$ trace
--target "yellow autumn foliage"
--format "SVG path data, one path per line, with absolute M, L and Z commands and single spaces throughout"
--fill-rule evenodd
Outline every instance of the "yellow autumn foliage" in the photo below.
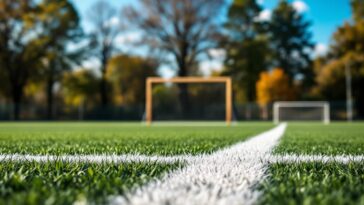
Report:
M 257 96 L 257 103 L 262 107 L 266 105 L 275 101 L 289 100 L 293 100 L 295 96 L 295 90 L 293 86 L 291 86 L 290 80 L 288 76 L 284 73 L 283 69 L 276 68 L 269 72 L 265 71 L 260 74 L 260 78 L 256 84 L 257 90 L 256 88 Z

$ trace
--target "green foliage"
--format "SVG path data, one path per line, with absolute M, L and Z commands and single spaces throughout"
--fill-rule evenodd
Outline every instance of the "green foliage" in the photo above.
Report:
M 343 26 L 339 27 L 333 35 L 333 39 L 330 51 L 328 55 L 322 59 L 317 59 L 318 62 L 315 69 L 317 77 L 316 78 L 317 85 L 315 88 L 315 92 L 322 95 L 321 97 L 331 100 L 342 100 L 346 98 L 345 81 L 345 72 L 346 66 L 349 66 L 352 76 L 352 88 L 354 101 L 356 102 L 357 111 L 361 117 L 364 113 L 364 93 L 361 91 L 364 86 L 364 20 L 359 16 L 363 16 L 362 12 L 364 7 L 362 1 L 352 1 L 352 5 L 354 13 L 353 20 L 352 22 L 346 22 Z
M 364 204 L 364 163 L 350 163 L 346 165 L 335 163 L 330 163 L 326 164 L 320 163 L 302 163 L 300 164 L 274 164 L 269 167 L 269 178 L 262 183 L 259 188 L 263 193 L 260 204 L 307 204 L 329 205 L 334 204 L 339 205 L 360 204 Z
M 66 73 L 63 78 L 62 83 L 63 92 L 65 101 L 66 104 L 73 105 L 77 106 L 87 101 L 94 100 L 97 89 L 98 80 L 96 76 L 91 71 L 83 69 L 84 70 L 80 70 Z
M 277 153 L 316 154 L 336 155 L 343 154 L 364 154 L 364 149 L 363 147 L 364 141 L 363 135 L 364 131 L 363 123 L 354 123 L 350 124 L 344 123 L 333 123 L 329 125 L 324 125 L 316 123 L 303 123 L 301 124 L 289 124 L 287 131 L 279 146 L 276 148 L 275 152 Z
M 141 105 L 145 103 L 145 93 L 146 81 L 147 77 L 156 76 L 158 66 L 157 62 L 151 59 L 144 59 L 140 57 L 135 57 L 123 55 L 119 55 L 112 58 L 108 63 L 107 73 L 106 75 L 108 80 L 112 85 L 114 100 L 117 104 L 128 105 Z
M 45 64 L 47 77 L 57 79 L 61 77 L 60 74 L 65 70 L 70 70 L 74 64 L 77 64 L 81 59 L 83 52 L 79 49 L 70 50 L 68 47 L 71 43 L 76 44 L 84 37 L 80 24 L 80 19 L 77 12 L 72 3 L 67 0 L 45 0 L 38 6 L 44 11 L 40 17 L 45 19 L 43 23 L 44 30 L 43 35 L 52 41 L 51 45 L 47 48 L 47 53 L 44 57 Z
M 222 147 L 227 146 L 246 139 L 272 127 L 271 123 L 245 123 L 240 125 L 230 127 L 220 126 L 166 126 L 158 125 L 150 127 L 135 123 L 128 124 L 114 123 L 23 123 L 19 124 L 5 123 L 0 125 L 0 153 L 43 154 L 117 154 L 132 153 L 169 155 L 180 154 L 191 154 L 210 153 Z
M 353 13 L 353 18 L 356 22 L 363 21 L 364 19 L 364 2 L 360 0 L 351 0 L 352 11 Z
M 0 163 L 0 204 L 27 204 L 31 205 L 42 204 L 72 204 L 76 202 L 83 203 L 88 202 L 94 204 L 106 204 L 112 195 L 120 195 L 129 190 L 145 183 L 150 180 L 155 179 L 163 173 L 174 168 L 182 166 L 178 163 L 172 164 L 159 164 L 151 163 L 147 164 L 139 163 L 112 164 L 104 163 L 67 163 L 60 161 L 42 163 L 32 162 L 4 162 Z
M 309 30 L 311 24 L 305 20 L 303 15 L 298 13 L 288 1 L 282 0 L 273 12 L 271 21 L 269 24 L 270 41 L 274 55 L 274 66 L 281 68 L 292 78 L 297 76 L 299 74 L 304 75 L 306 81 L 312 81 L 311 64 L 311 60 L 310 56 L 314 45 L 311 40 L 312 36 Z
M 17 1 L 12 1 L 6 0 L 0 2 L 0 66 L 5 72 L 0 74 L 4 74 L 7 92 L 5 92 L 15 105 L 13 113 L 15 119 L 19 118 L 20 110 L 20 105 L 23 100 L 25 87 L 30 81 L 36 77 L 43 79 L 46 75 L 48 80 L 54 82 L 56 73 L 68 67 L 68 62 L 70 58 L 65 59 L 67 42 L 76 40 L 76 36 L 81 32 L 78 15 L 76 10 L 68 0 Z
M 247 101 L 255 101 L 255 85 L 259 77 L 260 72 L 264 71 L 268 66 L 269 52 L 268 43 L 266 37 L 262 31 L 262 29 L 264 22 L 260 22 L 256 20 L 262 10 L 262 9 L 256 0 L 234 0 L 230 8 L 228 14 L 228 20 L 224 27 L 228 30 L 227 42 L 224 42 L 224 47 L 226 47 L 226 54 L 224 75 L 229 75 L 233 77 L 233 86 L 236 100 L 240 102 Z

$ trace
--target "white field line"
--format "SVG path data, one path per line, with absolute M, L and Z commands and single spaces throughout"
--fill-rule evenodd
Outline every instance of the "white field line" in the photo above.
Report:
M 268 163 L 308 163 L 312 162 L 327 163 L 336 163 L 347 164 L 353 162 L 364 162 L 364 155 L 338 155 L 334 156 L 326 155 L 299 155 L 295 154 L 291 155 L 287 154 L 288 155 L 272 155 L 267 157 L 266 159 Z
M 259 196 L 260 192 L 254 190 L 254 186 L 266 176 L 266 171 L 269 164 L 274 163 L 292 163 L 315 162 L 327 163 L 332 162 L 339 163 L 360 162 L 364 162 L 364 155 L 355 156 L 349 155 L 328 156 L 324 155 L 272 155 L 271 151 L 278 142 L 280 138 L 284 133 L 287 124 L 283 124 L 273 129 L 246 141 L 216 152 L 210 155 L 204 155 L 194 156 L 190 155 L 170 156 L 157 156 L 135 155 L 131 154 L 123 155 L 65 155 L 61 156 L 41 155 L 0 154 L 0 162 L 12 161 L 13 162 L 24 162 L 28 161 L 43 162 L 61 161 L 68 162 L 111 163 L 146 162 L 147 163 L 166 163 L 185 162 L 185 167 L 180 170 L 167 174 L 160 180 L 154 181 L 123 196 L 112 197 L 110 202 L 113 204 L 226 204 L 230 205 L 239 204 L 253 204 Z
M 124 196 L 115 197 L 111 200 L 111 204 L 182 204 L 196 205 L 205 204 L 226 204 L 230 205 L 239 204 L 253 204 L 261 193 L 254 191 L 253 187 L 266 176 L 267 163 L 264 159 L 272 150 L 278 142 L 280 137 L 283 135 L 286 128 L 286 123 L 281 125 L 269 131 L 263 133 L 251 139 L 233 146 L 216 152 L 210 155 L 204 155 L 195 157 L 188 161 L 187 165 L 182 169 L 166 174 L 161 180 L 157 180 L 139 188 Z
M 37 162 L 44 163 L 56 161 L 60 161 L 72 163 L 111 163 L 115 164 L 135 162 L 148 163 L 168 163 L 170 164 L 179 162 L 186 163 L 190 163 L 199 159 L 203 156 L 208 156 L 206 155 L 197 156 L 187 155 L 165 156 L 152 156 L 135 154 L 117 155 L 62 155 L 58 156 L 52 155 L 32 155 L 10 154 L 0 154 L 0 162 Z M 332 162 L 337 163 L 347 164 L 353 162 L 364 162 L 364 155 L 307 155 L 288 154 L 284 155 L 268 155 L 262 158 L 262 160 L 269 164 L 274 163 L 308 163 L 313 162 L 328 163 Z
M 16 162 L 44 162 L 42 163 L 57 161 L 80 163 L 111 163 L 116 164 L 132 162 L 153 163 L 167 163 L 186 162 L 184 161 L 189 160 L 194 157 L 187 155 L 171 156 L 154 156 L 126 154 L 127 155 L 62 155 L 58 156 L 48 155 L 31 155 L 9 154 L 4 155 L 0 155 L 0 162 L 5 162 L 9 161 Z

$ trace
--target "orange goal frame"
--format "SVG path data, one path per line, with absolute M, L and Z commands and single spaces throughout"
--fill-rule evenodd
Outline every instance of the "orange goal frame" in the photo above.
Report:
M 146 121 L 147 125 L 151 125 L 151 124 L 153 120 L 153 101 L 152 92 L 153 84 L 168 83 L 175 83 L 180 84 L 184 83 L 188 84 L 199 83 L 223 83 L 225 84 L 225 88 L 226 118 L 226 124 L 230 126 L 232 119 L 232 81 L 230 77 L 211 77 L 207 78 L 201 77 L 177 77 L 168 79 L 157 77 L 149 77 L 146 81 Z

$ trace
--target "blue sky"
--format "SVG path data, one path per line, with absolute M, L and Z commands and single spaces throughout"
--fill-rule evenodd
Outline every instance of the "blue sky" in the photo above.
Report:
M 307 7 L 302 11 L 308 20 L 312 22 L 311 30 L 313 34 L 313 39 L 315 43 L 320 44 L 327 46 L 329 44 L 332 34 L 334 33 L 338 26 L 342 25 L 344 22 L 349 20 L 351 16 L 350 0 L 295 0 L 291 0 L 292 3 L 296 2 L 300 6 L 304 5 Z M 272 10 L 276 6 L 279 1 L 277 0 L 263 0 L 263 4 L 265 9 Z M 300 5 L 301 1 L 303 4 Z
M 341 26 L 344 21 L 349 19 L 351 14 L 349 0 L 300 0 L 306 4 L 308 9 L 304 12 L 308 20 L 310 20 L 313 24 L 312 29 L 314 36 L 314 41 L 318 43 L 328 44 L 330 39 L 331 35 L 340 24 Z M 72 0 L 80 12 L 82 17 L 84 26 L 87 27 L 87 11 L 90 6 L 98 0 Z M 125 5 L 134 0 L 106 0 L 118 9 Z M 264 8 L 270 10 L 274 8 L 279 1 L 280 0 L 260 0 L 263 4 Z
M 331 37 L 333 33 L 337 28 L 339 26 L 350 19 L 351 15 L 350 4 L 350 0 L 289 0 L 295 7 L 300 12 L 305 15 L 306 19 L 312 22 L 311 30 L 313 34 L 313 41 L 317 44 L 315 56 L 325 53 L 330 42 Z M 72 0 L 82 16 L 82 24 L 86 31 L 90 30 L 90 26 L 87 20 L 87 10 L 98 0 Z M 261 13 L 263 18 L 269 18 L 271 11 L 275 8 L 279 1 L 280 0 L 256 0 L 262 4 L 265 10 Z M 135 2 L 135 0 L 105 0 L 115 7 L 119 12 L 123 6 L 130 4 L 130 2 Z M 218 62 L 204 62 L 205 64 L 206 70 L 211 70 L 211 67 L 221 67 Z M 168 74 L 172 76 L 172 73 Z

